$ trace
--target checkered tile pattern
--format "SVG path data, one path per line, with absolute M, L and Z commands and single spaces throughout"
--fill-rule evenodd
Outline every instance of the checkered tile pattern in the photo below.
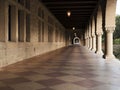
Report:
M 45 58 L 41 57 L 43 56 L 38 56 L 31 59 L 26 60 L 12 65 L 5 67 L 0 73 L 0 90 L 120 90 L 120 62 L 115 60 L 110 60 L 108 61 L 101 58 L 101 56 L 98 56 L 92 52 L 87 50 L 85 47 L 77 46 L 70 46 L 72 47 L 65 48 L 65 50 L 61 52 L 57 52 L 52 56 L 47 55 L 49 56 Z

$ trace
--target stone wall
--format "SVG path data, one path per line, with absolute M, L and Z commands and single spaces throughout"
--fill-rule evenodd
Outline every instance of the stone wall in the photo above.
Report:
M 2 4 L 0 11 L 0 23 L 3 23 L 1 24 L 0 25 L 0 67 L 3 67 L 23 60 L 29 58 L 55 50 L 66 46 L 65 28 L 64 30 L 64 28 L 54 16 L 47 10 L 45 6 L 40 3 L 39 0 L 4 0 L 0 0 L 1 6 Z M 9 6 L 14 6 L 15 9 L 12 11 L 16 13 L 12 16 L 11 20 L 14 25 L 10 26 L 8 25 L 11 25 L 9 21 Z M 30 33 L 26 32 L 27 23 L 26 22 L 26 16 L 28 14 L 30 15 L 29 26 L 29 32 Z M 21 23 L 20 27 L 19 26 L 20 22 L 18 16 L 19 16 L 18 11 L 19 10 L 21 10 L 23 13 Z M 44 18 L 43 18 L 38 15 L 39 11 L 38 8 L 41 8 L 44 14 Z M 48 20 L 48 16 L 51 17 L 52 21 L 52 25 Z M 44 23 L 44 27 L 42 29 L 42 26 L 40 23 L 39 25 L 39 21 Z M 26 5 L 26 2 L 28 1 L 31 3 L 28 5 Z M 51 27 L 50 31 L 48 31 L 48 26 L 50 26 Z M 12 30 L 16 32 L 10 32 L 10 27 Z M 48 39 L 48 35 L 49 35 L 51 39 L 49 41 Z M 10 37 L 14 38 L 13 42 Z M 10 36 L 10 34 L 15 36 L 14 37 Z M 22 27 L 22 29 L 18 29 L 21 27 Z M 56 32 L 57 30 L 57 34 L 56 36 Z M 56 37 L 57 39 L 57 40 L 55 39 Z M 39 26 L 40 24 L 41 26 Z M 22 31 L 19 31 L 20 30 Z M 52 33 L 49 33 L 50 32 Z M 20 33 L 22 34 L 19 34 Z M 28 35 L 29 34 L 31 35 Z

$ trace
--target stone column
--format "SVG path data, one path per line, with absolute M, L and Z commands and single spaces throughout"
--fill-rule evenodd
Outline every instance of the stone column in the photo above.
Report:
M 54 23 L 53 30 L 53 42 L 57 41 L 55 40 L 56 36 L 55 33 L 56 35 L 56 28 Z
M 92 29 L 91 25 L 92 25 L 90 20 L 89 25 L 89 30 L 88 28 L 89 32 L 89 48 L 91 51 L 92 47 Z
M 97 33 L 97 44 L 96 49 L 96 53 L 102 55 L 103 54 L 102 49 L 102 32 L 98 32 L 100 33 Z
M 86 47 L 88 47 L 88 40 L 86 36 Z
M 86 36 L 86 47 L 88 47 L 88 40 Z
M 106 59 L 114 59 L 115 57 L 113 54 L 113 33 L 115 29 L 114 27 L 106 27 L 106 42 L 105 55 L 104 55 Z
M 87 48 L 87 38 L 85 38 L 85 45 Z
M 95 52 L 96 50 L 96 40 L 95 29 L 96 31 L 95 26 L 95 17 L 93 15 L 92 20 L 92 51 Z
M 92 35 L 90 38 L 90 50 L 92 50 Z
M 85 32 L 85 45 L 87 48 L 87 32 Z
M 89 49 L 91 49 L 91 45 L 90 47 L 91 43 L 91 37 L 89 35 Z
M 87 37 L 87 46 L 89 49 L 89 37 Z
M 26 13 L 24 11 L 24 42 L 26 42 Z
M 92 51 L 94 51 L 95 53 L 96 49 L 96 36 L 94 35 L 92 35 Z
M 88 43 L 89 41 L 88 49 L 90 49 L 90 37 L 88 37 Z
M 87 48 L 89 48 L 89 27 L 87 25 L 86 35 L 87 33 Z
M 89 48 L 89 39 L 88 34 L 88 30 L 87 28 L 86 34 L 86 38 L 87 48 Z
M 90 36 L 89 37 L 89 50 L 91 47 L 90 48 L 91 43 Z
M 85 41 L 85 45 L 87 48 L 87 36 L 85 31 L 85 37 L 84 35 Z
M 104 57 L 107 59 L 113 59 L 114 58 L 113 51 L 113 35 L 115 24 L 115 19 L 116 13 L 115 15 L 116 9 L 116 4 L 117 0 L 107 0 L 106 5 L 107 6 L 103 8 L 105 8 L 105 29 L 106 33 L 105 31 L 106 35 L 105 33 L 106 36 L 105 41 L 106 39 L 105 44 L 105 53 Z

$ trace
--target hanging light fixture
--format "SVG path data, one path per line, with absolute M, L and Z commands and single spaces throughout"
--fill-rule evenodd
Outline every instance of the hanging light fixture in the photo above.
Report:
M 69 9 L 67 12 L 67 16 L 70 17 L 71 15 L 71 11 Z
M 75 30 L 75 27 L 71 28 L 74 30 Z

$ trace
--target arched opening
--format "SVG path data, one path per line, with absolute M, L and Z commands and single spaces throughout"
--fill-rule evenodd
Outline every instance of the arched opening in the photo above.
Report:
M 74 37 L 73 42 L 74 45 L 80 45 L 80 41 L 79 37 Z
M 116 9 L 116 16 L 115 23 L 116 25 L 115 30 L 113 36 L 113 52 L 116 57 L 116 58 L 120 59 L 120 0 L 117 0 Z
M 117 0 L 116 11 L 116 15 L 120 15 L 120 0 Z

